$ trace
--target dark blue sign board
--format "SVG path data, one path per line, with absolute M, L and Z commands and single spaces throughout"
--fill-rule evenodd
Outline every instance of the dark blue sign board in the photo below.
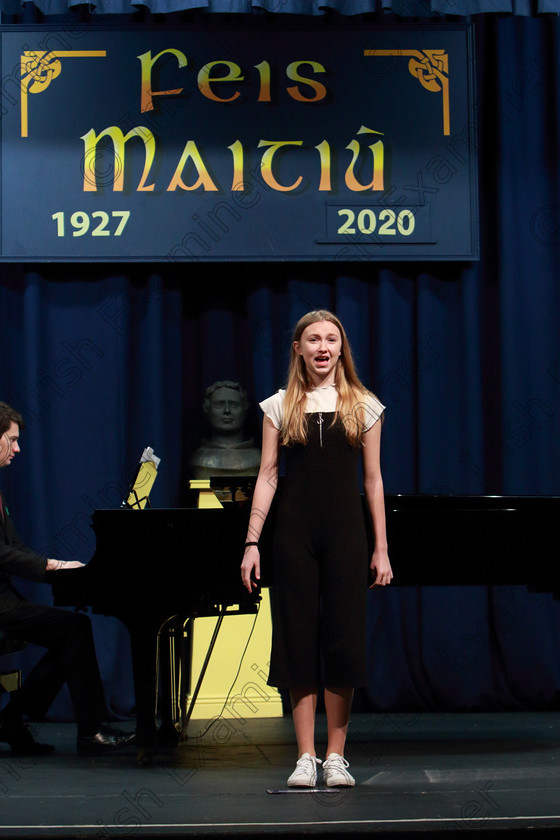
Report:
M 6 26 L 0 28 L 2 75 L 1 114 L 1 259 L 7 261 L 172 261 L 477 259 L 478 234 L 472 31 L 469 25 L 377 26 L 285 26 L 276 22 L 247 28 L 192 27 L 181 29 L 92 27 L 78 24 L 64 28 Z

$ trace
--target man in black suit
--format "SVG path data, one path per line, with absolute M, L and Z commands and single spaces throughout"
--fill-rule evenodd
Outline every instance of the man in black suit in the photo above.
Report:
M 0 741 L 8 743 L 16 755 L 52 753 L 54 746 L 36 741 L 23 719 L 39 720 L 43 718 L 64 683 L 68 684 L 78 729 L 77 746 L 79 754 L 91 755 L 122 747 L 133 741 L 133 736 L 101 724 L 106 707 L 95 651 L 90 620 L 83 614 L 32 603 L 24 599 L 12 585 L 11 575 L 41 582 L 46 572 L 82 566 L 78 561 L 59 561 L 36 553 L 20 541 L 0 493 L 0 630 L 5 638 L 20 640 L 45 647 L 47 651 L 28 675 L 20 689 L 13 692 L 7 705 L 0 713 Z M 0 402 L 0 468 L 8 466 L 19 451 L 19 434 L 24 425 L 22 415 L 4 402 Z

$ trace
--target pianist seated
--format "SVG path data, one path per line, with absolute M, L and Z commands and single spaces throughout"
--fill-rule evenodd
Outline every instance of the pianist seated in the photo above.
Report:
M 90 620 L 86 615 L 31 603 L 23 598 L 12 584 L 11 575 L 40 582 L 47 572 L 82 566 L 76 561 L 67 562 L 45 557 L 32 551 L 18 537 L 8 511 L 0 493 L 0 629 L 4 637 L 31 643 L 46 648 L 46 653 L 33 668 L 19 689 L 12 693 L 9 701 L 0 714 L 0 741 L 9 745 L 13 753 L 19 755 L 33 755 L 48 754 L 56 748 L 52 745 L 38 742 L 24 720 L 42 720 L 64 683 L 68 684 L 77 724 L 77 749 L 80 754 L 93 755 L 120 748 L 131 742 L 134 736 L 101 724 L 106 709 L 104 695 L 97 662 Z M 7 404 L 0 401 L 0 468 L 9 466 L 19 451 L 19 434 L 24 425 L 22 416 Z
M 210 437 L 202 440 L 190 459 L 191 472 L 195 478 L 207 478 L 213 476 L 249 476 L 258 474 L 261 455 L 252 438 L 246 438 L 244 434 L 244 425 L 249 403 L 246 392 L 238 382 L 226 380 L 215 382 L 206 389 L 203 400 L 203 410 L 210 427 Z

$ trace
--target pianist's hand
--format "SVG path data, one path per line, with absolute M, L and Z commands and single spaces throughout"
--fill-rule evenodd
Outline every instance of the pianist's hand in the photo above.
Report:
M 243 560 L 241 566 L 241 576 L 243 585 L 247 588 L 249 592 L 256 588 L 260 579 L 260 554 L 257 546 L 253 545 L 245 548 Z
M 86 565 L 78 561 L 64 561 L 48 558 L 46 570 L 49 571 L 53 571 L 63 569 L 71 569 L 80 568 Z

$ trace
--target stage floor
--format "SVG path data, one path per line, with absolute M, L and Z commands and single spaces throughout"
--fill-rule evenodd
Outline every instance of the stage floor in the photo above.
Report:
M 411 837 L 423 832 L 447 831 L 464 838 L 484 830 L 486 836 L 556 835 L 560 827 L 560 713 L 449 714 L 359 714 L 352 717 L 347 753 L 358 786 L 336 792 L 269 793 L 287 790 L 285 783 L 297 756 L 290 718 L 220 720 L 202 737 L 196 737 L 203 725 L 198 721 L 190 722 L 190 740 L 171 753 L 157 753 L 151 766 L 139 768 L 135 748 L 96 758 L 80 758 L 75 751 L 75 727 L 70 724 L 43 724 L 34 729 L 41 739 L 58 746 L 54 755 L 38 758 L 15 758 L 0 744 L 0 838 L 72 837 L 84 838 L 192 836 L 217 837 L 298 836 L 320 834 L 345 837 L 365 832 L 381 837 Z M 318 718 L 319 744 L 324 745 L 325 719 Z

